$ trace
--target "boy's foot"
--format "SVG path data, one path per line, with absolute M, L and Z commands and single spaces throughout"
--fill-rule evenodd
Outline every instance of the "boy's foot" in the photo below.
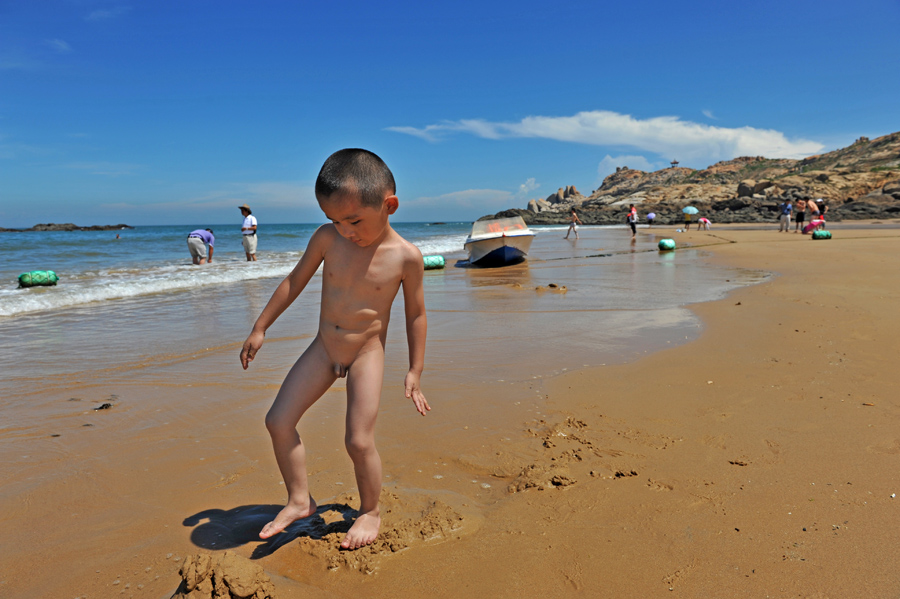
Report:
M 309 495 L 309 505 L 305 507 L 289 504 L 284 507 L 273 520 L 265 525 L 259 535 L 260 539 L 267 539 L 284 531 L 284 529 L 297 520 L 308 517 L 315 513 L 317 509 L 317 505 L 313 498 Z
M 346 549 L 353 550 L 373 543 L 377 537 L 380 529 L 381 520 L 380 515 L 376 514 L 366 513 L 358 516 L 340 545 L 342 549 Z

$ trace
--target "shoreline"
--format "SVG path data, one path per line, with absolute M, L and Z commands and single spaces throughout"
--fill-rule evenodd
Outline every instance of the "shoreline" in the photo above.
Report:
M 649 597 L 677 592 L 681 596 L 891 596 L 899 573 L 890 549 L 895 527 L 900 521 L 894 500 L 896 460 L 900 450 L 895 424 L 900 415 L 895 382 L 883 380 L 891 366 L 899 324 L 876 317 L 887 314 L 898 285 L 881 277 L 880 265 L 867 265 L 864 257 L 883 264 L 884 246 L 895 248 L 900 237 L 840 239 L 830 246 L 818 245 L 824 257 L 812 261 L 786 258 L 782 246 L 793 238 L 770 244 L 773 233 L 725 233 L 739 243 L 709 248 L 713 261 L 735 266 L 771 268 L 778 275 L 762 285 L 735 289 L 724 299 L 691 306 L 705 324 L 698 340 L 622 365 L 583 369 L 551 379 L 545 389 L 553 416 L 534 429 L 530 450 L 537 486 L 511 496 L 500 511 L 493 544 L 464 539 L 465 547 L 442 546 L 422 555 L 423 564 L 454 558 L 456 568 L 491 560 L 493 566 L 474 580 L 489 596 L 512 597 L 526 587 L 529 593 L 561 598 L 577 592 L 592 596 Z M 442 572 L 434 583 L 448 598 L 463 590 L 450 573 Z M 823 280 L 811 298 L 795 293 L 817 279 Z M 841 255 L 841 244 L 852 244 L 857 260 Z M 503 546 L 503 559 L 490 552 Z M 399 583 L 400 577 L 392 576 L 387 588 Z
M 57 572 L 69 572 L 71 584 L 55 590 L 103 597 L 126 583 L 160 595 L 177 587 L 177 557 L 229 548 L 256 561 L 276 578 L 277 596 L 349 596 L 365 591 L 372 596 L 415 597 L 428 588 L 438 596 L 455 597 L 476 586 L 491 596 L 519 596 L 525 590 L 563 597 L 574 591 L 629 597 L 655 596 L 671 587 L 688 596 L 716 596 L 723 588 L 755 596 L 778 589 L 821 589 L 846 597 L 848 588 L 882 589 L 896 570 L 887 560 L 892 517 L 882 463 L 899 452 L 900 443 L 884 431 L 900 413 L 888 396 L 856 407 L 870 412 L 840 414 L 841 423 L 861 427 L 853 418 L 879 413 L 877 431 L 861 430 L 868 438 L 861 463 L 852 462 L 853 476 L 837 495 L 850 494 L 851 509 L 824 496 L 804 497 L 802 492 L 836 483 L 831 463 L 847 466 L 844 445 L 817 459 L 806 446 L 833 423 L 821 415 L 847 406 L 799 396 L 781 343 L 770 340 L 770 307 L 797 321 L 816 321 L 805 305 L 784 299 L 798 278 L 820 277 L 830 285 L 878 272 L 879 265 L 847 259 L 840 246 L 849 242 L 854 256 L 873 254 L 868 245 L 893 244 L 900 236 L 841 238 L 790 249 L 817 252 L 814 260 L 786 260 L 783 249 L 805 237 L 719 227 L 711 233 L 738 241 L 704 248 L 710 262 L 780 272 L 767 283 L 734 289 L 723 299 L 689 306 L 703 322 L 700 338 L 622 365 L 585 367 L 573 362 L 573 372 L 528 381 L 510 365 L 498 368 L 494 381 L 467 382 L 470 364 L 429 373 L 429 397 L 441 397 L 440 410 L 421 421 L 404 402 L 385 399 L 379 433 L 386 474 L 387 508 L 381 546 L 345 555 L 314 537 L 261 545 L 251 532 L 284 499 L 265 434 L 241 424 L 258 418 L 283 373 L 273 366 L 238 390 L 180 383 L 194 372 L 217 372 L 222 356 L 165 366 L 164 374 L 174 382 L 166 391 L 181 410 L 153 417 L 139 441 L 146 449 L 97 447 L 80 477 L 68 476 L 41 490 L 54 497 L 77 492 L 65 508 L 77 516 L 69 530 L 85 530 L 83 519 L 99 501 L 107 514 L 88 515 L 105 533 L 72 541 L 41 526 L 34 534 L 55 536 Z M 341 407 L 339 387 L 302 432 L 317 452 L 310 469 L 319 498 L 336 506 L 321 518 L 333 519 L 348 500 L 353 474 L 341 453 Z M 860 285 L 845 311 L 830 312 L 804 335 L 818 338 L 852 319 L 853 331 L 877 339 L 892 337 L 859 306 L 871 303 L 871 282 Z M 871 564 L 853 562 L 857 575 L 843 582 L 840 567 L 820 586 L 807 568 L 814 558 L 836 569 L 844 545 L 827 545 L 864 542 L 869 562 L 879 554 L 884 575 L 873 575 Z M 853 341 L 854 386 L 876 392 L 886 359 L 869 357 L 862 339 Z M 794 537 L 791 519 L 776 509 L 789 497 L 823 508 L 804 523 L 816 541 Z M 144 415 L 126 402 L 105 413 L 88 413 L 95 434 Z M 155 391 L 124 376 L 108 390 L 124 396 Z M 5 515 L 12 527 L 38 516 L 32 503 Z M 196 400 L 210 393 L 222 395 L 213 423 Z M 137 555 L 111 560 L 108 570 L 94 561 L 118 546 Z M 386 373 L 385 398 L 398 395 L 397 373 Z M 724 373 L 709 377 L 690 363 L 698 358 Z M 813 363 L 832 370 L 829 345 L 825 354 L 813 353 Z M 813 479 L 796 483 L 798 454 Z M 700 244 L 708 234 L 692 231 L 679 238 Z M 172 531 L 172 513 L 185 519 L 182 531 Z M 858 351 L 873 362 L 857 373 Z M 764 404 L 766 420 L 748 412 L 757 404 Z M 139 502 L 139 519 L 128 518 L 129 504 Z M 14 581 L 8 559 L 0 582 Z M 773 377 L 778 381 L 778 398 L 769 398 Z M 89 481 L 103 481 L 102 494 L 90 489 Z M 472 393 L 492 401 L 463 402 Z M 828 380 L 809 388 L 845 386 Z M 54 443 L 65 453 L 68 433 Z M 723 346 L 738 364 L 728 367 Z M 815 405 L 814 421 L 802 408 Z M 820 301 L 836 290 L 822 288 Z M 873 300 L 886 311 L 887 299 Z
M 593 596 L 646 597 L 677 593 L 686 597 L 800 595 L 889 597 L 899 572 L 890 549 L 897 516 L 892 477 L 900 450 L 895 425 L 900 413 L 893 384 L 878 376 L 890 368 L 896 321 L 885 330 L 869 310 L 884 314 L 898 285 L 892 280 L 881 298 L 879 265 L 860 268 L 859 259 L 884 256 L 900 237 L 847 239 L 822 247 L 822 261 L 785 260 L 782 244 L 800 242 L 789 237 L 772 244 L 774 232 L 733 232 L 735 243 L 710 248 L 711 261 L 749 268 L 767 267 L 778 274 L 762 285 L 738 288 L 723 299 L 691 306 L 705 325 L 698 340 L 621 365 L 585 368 L 551 378 L 533 389 L 547 399 L 533 426 L 528 426 L 516 446 L 465 458 L 470 473 L 486 474 L 520 488 L 490 507 L 475 533 L 417 549 L 415 558 L 385 558 L 377 584 L 363 579 L 342 578 L 347 596 L 364 590 L 376 597 L 416 595 L 401 589 L 438 589 L 435 596 L 454 597 L 475 586 L 488 596 L 515 597 L 525 593 L 565 598 L 575 592 Z M 816 290 L 816 302 L 793 294 L 818 279 L 829 283 Z M 790 321 L 797 329 L 788 343 L 776 336 Z M 280 566 L 302 556 L 287 552 L 275 562 Z M 849 331 L 844 348 L 833 346 Z M 835 293 L 846 301 L 829 305 Z M 817 316 L 812 310 L 833 310 Z

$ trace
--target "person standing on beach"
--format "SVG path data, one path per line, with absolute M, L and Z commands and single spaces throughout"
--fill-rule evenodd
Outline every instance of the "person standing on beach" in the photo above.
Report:
M 819 204 L 817 204 L 818 200 L 814 201 L 807 198 L 807 207 L 810 214 L 810 219 L 809 219 L 811 223 L 816 220 L 820 220 L 820 213 Z
M 780 214 L 779 218 L 780 222 L 779 232 L 789 232 L 792 208 L 792 204 L 790 200 L 787 200 L 779 206 Z
M 626 221 L 630 226 L 632 233 L 632 239 L 636 238 L 636 222 L 638 217 L 636 208 L 634 204 L 631 204 L 629 212 L 626 218 Z
M 805 214 L 807 203 L 806 199 L 802 198 L 797 201 L 796 206 L 796 213 L 795 218 L 796 222 L 795 233 L 798 233 L 801 228 L 803 227 L 803 223 L 805 219 Z
M 568 239 L 571 232 L 574 232 L 575 236 L 575 239 L 578 239 L 577 224 L 583 224 L 576 212 L 574 208 L 572 208 L 570 218 L 570 224 L 566 234 L 565 239 Z
M 316 514 L 317 504 L 310 494 L 306 466 L 306 449 L 295 428 L 303 415 L 338 379 L 346 377 L 347 403 L 345 445 L 352 461 L 360 497 L 358 515 L 339 546 L 344 549 L 358 549 L 375 541 L 381 525 L 379 499 L 382 486 L 382 464 L 375 445 L 374 433 L 384 373 L 384 352 L 391 306 L 400 287 L 403 293 L 410 366 L 404 380 L 405 395 L 423 416 L 431 409 L 419 386 L 423 369 L 427 326 L 424 299 L 424 261 L 420 251 L 391 228 L 389 218 L 399 207 L 393 174 L 377 155 L 362 149 L 345 149 L 332 154 L 323 165 L 314 187 L 319 206 L 331 222 L 316 229 L 295 269 L 281 282 L 257 320 L 239 355 L 245 371 L 262 347 L 267 329 L 296 299 L 322 265 L 319 328 L 315 338 L 288 373 L 265 420 L 288 495 L 287 505 L 258 534 L 264 540 L 281 532 L 294 521 Z
M 256 261 L 257 239 L 257 221 L 256 217 L 252 216 L 252 212 L 248 204 L 238 206 L 244 218 L 242 226 L 242 244 L 246 255 L 247 261 Z
M 198 229 L 191 232 L 188 236 L 187 243 L 192 259 L 193 265 L 202 265 L 212 261 L 215 240 L 212 229 Z M 207 245 L 209 246 L 207 261 Z

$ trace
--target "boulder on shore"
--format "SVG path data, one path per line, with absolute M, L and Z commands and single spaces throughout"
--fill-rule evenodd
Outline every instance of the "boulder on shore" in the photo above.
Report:
M 739 183 L 737 190 L 737 197 L 743 197 L 752 196 L 755 192 L 755 188 L 757 184 L 755 180 L 744 180 Z

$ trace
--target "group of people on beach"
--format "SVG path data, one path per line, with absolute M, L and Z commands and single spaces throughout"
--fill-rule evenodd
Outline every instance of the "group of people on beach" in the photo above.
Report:
M 215 236 L 211 228 L 193 230 L 188 236 L 187 244 L 194 265 L 201 265 L 212 262 L 214 250 Z M 246 203 L 238 207 L 244 219 L 242 225 L 242 244 L 248 262 L 257 261 L 257 219 L 253 216 L 250 208 Z
M 633 241 L 636 237 L 636 228 L 639 217 L 635 204 L 630 204 L 629 210 L 626 217 L 626 224 L 630 226 Z M 583 224 L 575 209 L 572 207 L 569 222 L 569 227 L 566 234 L 565 239 L 568 239 L 570 234 L 574 232 L 575 239 L 578 239 L 577 225 Z M 698 230 L 710 230 L 711 221 L 705 217 L 700 217 L 697 222 L 697 226 Z M 692 215 L 689 213 L 684 213 L 684 231 L 689 230 L 692 223 Z M 646 215 L 648 227 L 652 227 L 656 215 L 652 211 Z
M 420 250 L 392 229 L 389 220 L 399 206 L 393 174 L 380 157 L 364 149 L 346 149 L 333 153 L 323 164 L 315 184 L 316 201 L 329 222 L 315 230 L 295 269 L 280 283 L 255 322 L 239 354 L 242 367 L 246 371 L 263 347 L 267 330 L 300 295 L 321 266 L 322 284 L 317 335 L 287 374 L 264 420 L 287 493 L 286 505 L 260 530 L 259 537 L 266 540 L 285 531 L 293 522 L 315 515 L 318 508 L 308 485 L 306 447 L 296 430 L 300 420 L 339 378 L 346 378 L 347 408 L 344 442 L 353 465 L 361 506 L 340 545 L 343 549 L 357 549 L 375 542 L 381 526 L 379 501 L 382 485 L 382 462 L 375 445 L 375 424 L 380 404 L 388 323 L 394 298 L 402 288 L 410 366 L 404 379 L 405 396 L 424 417 L 431 409 L 419 385 L 423 371 L 427 323 L 424 298 L 424 262 Z M 208 232 L 212 257 L 212 230 L 195 230 L 188 241 L 193 255 Z M 255 238 L 256 224 L 246 204 L 240 207 L 245 217 L 242 233 Z M 823 211 L 812 201 L 798 207 L 798 228 L 803 219 L 799 212 L 809 210 L 814 218 L 821 218 Z M 635 238 L 638 213 L 632 203 L 626 219 Z M 573 208 L 566 238 L 583 222 Z M 249 261 L 255 253 L 255 239 L 244 245 Z M 791 202 L 782 216 L 783 230 L 790 224 Z M 697 223 L 708 230 L 709 220 L 701 217 Z M 691 214 L 685 214 L 685 231 L 691 224 Z
M 699 217 L 697 220 L 697 230 L 704 230 L 709 231 L 711 227 L 711 221 L 706 217 Z M 688 212 L 684 212 L 684 231 L 689 231 L 692 223 L 693 225 L 693 215 Z
M 824 229 L 828 207 L 822 198 L 814 200 L 807 198 L 799 198 L 796 203 L 796 210 L 790 198 L 778 206 L 779 222 L 779 232 L 790 232 L 792 214 L 795 219 L 795 232 L 805 234 L 814 229 Z M 807 211 L 809 215 L 809 224 L 804 226 Z
M 631 203 L 626 219 L 626 224 L 630 225 L 633 240 L 636 236 L 636 226 L 639 219 L 635 205 Z M 576 239 L 578 239 L 577 226 L 583 224 L 576 211 L 573 207 L 570 216 L 570 224 L 564 239 L 568 239 L 570 234 L 574 233 Z M 655 217 L 655 213 L 650 213 L 646 216 L 648 225 L 652 227 L 653 222 Z

